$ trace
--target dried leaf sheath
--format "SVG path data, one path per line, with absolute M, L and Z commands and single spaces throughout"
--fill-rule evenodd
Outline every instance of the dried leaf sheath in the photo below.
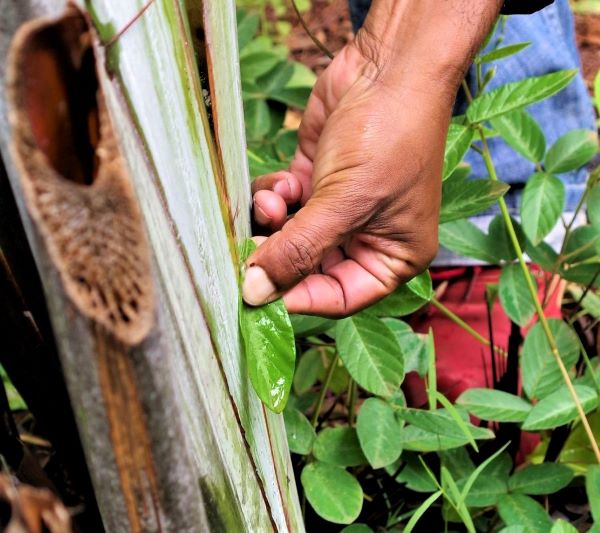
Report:
M 100 324 L 118 339 L 130 346 L 140 343 L 152 328 L 154 307 L 149 252 L 140 212 L 105 104 L 103 94 L 97 83 L 96 67 L 89 26 L 84 16 L 73 7 L 69 7 L 61 18 L 36 20 L 24 24 L 15 35 L 9 55 L 8 80 L 8 97 L 11 104 L 10 119 L 13 130 L 13 154 L 20 171 L 26 204 L 46 244 L 49 254 L 61 277 L 66 293 L 81 313 Z

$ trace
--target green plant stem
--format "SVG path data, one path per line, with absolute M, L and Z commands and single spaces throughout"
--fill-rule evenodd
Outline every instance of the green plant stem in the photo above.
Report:
M 484 337 L 467 323 L 442 303 L 437 298 L 433 297 L 430 302 L 435 307 L 449 319 L 468 333 L 473 337 L 484 345 L 488 347 L 491 345 L 490 341 Z M 494 351 L 501 355 L 506 355 L 506 351 L 497 346 L 494 346 Z
M 325 396 L 330 384 L 339 356 L 337 352 L 336 352 L 329 365 L 325 379 L 323 383 L 313 415 L 311 421 L 312 426 L 316 428 L 318 421 L 320 412 L 322 408 Z
M 504 198 L 500 197 L 499 202 L 502 216 L 522 270 L 541 325 L 553 355 L 556 361 L 568 390 L 576 406 L 581 421 L 597 461 L 600 465 L 600 451 L 592 430 L 563 361 L 560 355 L 555 338 L 551 331 L 538 295 L 536 286 L 527 265 Z M 483 146 L 483 156 L 485 165 L 491 180 L 499 181 L 491 156 L 491 153 L 482 127 L 478 124 L 478 129 Z
M 350 387 L 348 414 L 348 422 L 350 427 L 354 427 L 355 409 L 356 405 L 357 389 L 357 385 L 355 381 L 351 378 L 349 387 Z

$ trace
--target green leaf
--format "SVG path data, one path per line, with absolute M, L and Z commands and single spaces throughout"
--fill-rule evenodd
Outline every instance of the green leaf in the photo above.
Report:
M 240 56 L 240 68 L 242 80 L 254 83 L 256 79 L 270 71 L 281 61 L 281 57 L 276 53 L 270 50 L 263 50 L 259 51 L 253 52 Z
M 592 225 L 596 227 L 600 227 L 600 185 L 595 185 L 591 190 L 588 195 L 587 200 L 587 213 L 590 221 Z
M 534 246 L 528 239 L 526 245 L 524 248 L 533 262 L 541 266 L 545 271 L 552 271 L 558 259 L 558 255 L 550 245 L 543 241 L 536 246 Z
M 411 533 L 416 525 L 418 521 L 434 502 L 443 494 L 441 490 L 436 492 L 427 498 L 417 509 L 411 517 L 409 521 L 403 531 L 403 533 Z
M 479 476 L 473 484 L 466 497 L 465 502 L 468 507 L 486 507 L 496 505 L 500 497 L 507 493 L 507 486 L 506 481 L 501 480 L 494 477 Z M 459 481 L 459 489 L 464 485 L 464 480 Z
M 572 480 L 574 475 L 572 470 L 568 467 L 564 465 L 553 463 L 541 463 L 543 464 L 531 465 L 517 471 L 511 476 L 508 483 L 508 487 L 511 492 L 533 495 L 543 495 L 555 493 L 568 485 Z
M 469 476 L 470 474 L 475 468 L 473 461 L 472 461 L 466 448 L 458 448 L 444 451 L 438 453 L 442 465 L 448 469 L 454 479 L 461 480 Z
M 258 14 L 250 14 L 249 12 L 239 9 L 236 14 L 237 16 L 237 26 L 238 48 L 241 50 L 250 42 L 256 33 L 257 33 L 260 19 Z
M 460 255 L 477 259 L 490 263 L 496 263 L 498 260 L 492 242 L 488 239 L 487 235 L 474 225 L 471 221 L 464 219 L 440 225 L 439 230 L 439 240 L 442 245 L 448 249 Z
M 346 368 L 354 380 L 362 387 L 373 394 L 388 398 L 399 388 L 404 376 L 404 365 L 401 350 L 394 335 L 384 322 L 372 315 L 363 312 L 348 318 L 338 321 L 336 328 L 336 337 L 339 354 Z
M 269 71 L 256 79 L 255 83 L 267 97 L 272 98 L 281 90 L 285 87 L 288 81 L 290 80 L 293 73 L 293 68 L 292 64 L 284 60 L 279 62 Z
M 546 142 L 544 134 L 536 120 L 524 110 L 520 109 L 512 112 L 501 115 L 491 120 L 492 126 L 512 148 L 529 160 L 535 163 L 541 162 L 544 156 L 546 146 Z
M 248 149 L 247 151 L 250 174 L 251 178 L 254 179 L 259 176 L 277 171 L 286 169 L 288 167 L 288 163 L 277 160 L 267 156 L 264 154 L 260 154 L 255 151 Z
M 511 241 L 502 215 L 498 214 L 491 220 L 488 230 L 488 241 L 493 244 L 497 259 L 503 259 L 507 261 L 512 261 L 517 258 L 517 254 Z M 512 224 L 516 234 L 521 249 L 525 248 L 526 239 L 522 229 L 518 222 L 511 218 Z
M 590 510 L 595 523 L 600 523 L 600 466 L 595 465 L 588 468 L 586 475 L 586 479 L 585 483 L 588 500 L 590 504 Z
M 250 307 L 242 303 L 240 298 L 239 320 L 241 333 L 243 340 L 250 380 L 257 394 L 261 400 L 270 410 L 279 413 L 283 410 L 287 401 L 291 387 L 295 364 L 295 342 L 293 332 L 287 311 L 281 299 L 260 307 Z M 256 247 L 253 241 L 247 240 L 242 248 L 241 261 L 245 261 Z
M 523 429 L 527 431 L 550 429 L 566 424 L 574 420 L 579 416 L 574 402 L 566 385 L 543 398 L 535 405 L 526 419 L 523 423 Z M 574 385 L 575 390 L 585 412 L 587 413 L 594 409 L 598 406 L 598 394 L 593 388 L 583 385 Z
M 419 298 L 426 301 L 430 301 L 433 295 L 432 282 L 431 276 L 429 270 L 425 270 L 425 271 L 418 275 L 414 277 L 406 283 L 406 288 L 412 292 Z
M 598 151 L 598 140 L 597 133 L 586 129 L 573 130 L 562 136 L 551 146 L 546 155 L 544 162 L 544 167 L 548 173 L 562 173 L 577 169 L 588 163 Z
M 296 337 L 306 337 L 320 334 L 335 326 L 335 321 L 330 319 L 324 318 L 317 316 L 313 316 L 297 314 L 291 314 L 290 318 Z
M 475 133 L 474 129 L 460 124 L 452 123 L 449 128 L 445 146 L 444 163 L 442 178 L 444 181 L 448 178 L 461 162 L 469 148 L 473 139 Z
M 556 94 L 570 83 L 577 74 L 578 69 L 570 69 L 556 72 L 537 77 L 531 77 L 520 81 L 508 83 L 475 98 L 467 110 L 467 118 L 472 123 L 476 123 L 491 119 L 506 113 L 522 108 Z
M 312 89 L 308 87 L 286 87 L 268 96 L 272 99 L 292 107 L 296 107 L 303 110 L 305 108 Z
M 292 452 L 299 454 L 306 455 L 310 453 L 316 436 L 314 429 L 305 415 L 296 409 L 287 407 L 283 412 L 286 432 L 289 447 Z
M 307 67 L 303 64 L 296 61 L 292 63 L 294 70 L 293 74 L 291 78 L 287 83 L 286 87 L 291 88 L 307 88 L 311 89 L 314 85 L 316 81 L 316 76 L 312 70 Z
M 521 205 L 521 219 L 523 228 L 527 236 L 535 246 L 543 240 L 556 224 L 562 212 L 565 199 L 565 188 L 563 182 L 555 176 L 544 173 L 535 173 L 528 180 L 523 193 Z
M 422 298 L 409 288 L 407 283 L 400 286 L 392 293 L 367 309 L 368 312 L 379 317 L 387 317 L 404 316 L 410 314 L 419 309 L 428 303 L 429 299 Z
M 499 181 L 484 179 L 453 178 L 445 181 L 442 186 L 442 200 L 440 218 L 440 224 L 464 218 L 478 213 L 488 208 L 496 203 L 496 201 L 508 191 L 509 185 Z
M 497 48 L 485 54 L 478 59 L 477 62 L 482 63 L 487 63 L 495 61 L 509 57 L 521 51 L 530 46 L 531 42 L 521 42 L 512 44 L 499 48 Z
M 461 505 L 466 501 L 476 483 L 483 478 L 480 477 L 482 472 L 498 457 L 502 454 L 509 444 L 508 442 L 479 465 L 468 477 L 463 487 L 460 495 L 460 499 L 457 503 Z M 489 492 L 489 483 L 488 486 L 488 493 L 484 495 L 481 489 L 486 485 L 480 482 L 478 489 L 480 492 L 478 496 L 479 497 L 471 498 L 481 503 L 484 499 L 489 500 L 492 495 Z M 506 491 L 506 484 L 499 483 L 494 490 L 499 490 L 501 493 Z M 497 492 L 494 499 L 498 496 Z M 500 481 L 504 480 L 496 479 Z
M 523 388 L 530 399 L 536 398 L 541 399 L 558 389 L 563 382 L 562 375 L 550 348 L 541 324 L 537 322 L 531 329 L 525 338 L 521 358 L 521 365 Z M 556 319 L 548 319 L 550 329 L 556 341 L 561 358 L 567 369 L 571 368 L 577 361 L 579 354 L 579 341 L 577 335 L 570 327 L 560 320 Z
M 278 157 L 282 160 L 291 160 L 296 150 L 298 143 L 298 134 L 297 130 L 293 130 L 281 129 L 277 135 L 275 141 L 275 147 Z
M 368 398 L 361 407 L 357 419 L 357 434 L 362 449 L 371 466 L 375 469 L 386 466 L 397 460 L 401 452 L 401 427 L 395 416 L 394 409 L 384 401 L 376 398 Z
M 350 524 L 358 517 L 361 511 L 363 502 L 363 495 L 361 487 L 357 480 L 342 468 L 316 461 L 304 467 L 301 474 L 301 482 L 307 499 L 318 515 L 331 522 L 341 524 Z
M 367 464 L 367 460 L 363 453 L 358 439 L 356 429 L 349 427 L 324 428 L 319 432 L 313 446 L 313 454 L 319 460 L 325 463 L 343 467 Z
M 512 525 L 514 526 L 509 526 L 505 527 L 498 531 L 498 533 L 527 533 L 524 526 L 518 525 Z
M 504 523 L 508 526 L 524 526 L 526 533 L 548 533 L 552 526 L 552 521 L 540 504 L 528 496 L 521 494 L 509 494 L 500 497 L 498 504 L 498 512 Z
M 373 533 L 373 531 L 368 525 L 359 523 L 354 523 L 342 529 L 340 533 Z
M 329 366 L 332 363 L 336 365 L 333 372 L 329 385 L 330 390 L 335 394 L 338 395 L 347 390 L 350 377 L 348 372 L 339 358 L 334 361 L 335 348 L 331 347 L 327 347 L 324 351 L 325 359 L 325 365 L 319 376 L 319 380 L 323 383 L 325 381 Z
M 296 394 L 301 395 L 309 391 L 317 381 L 324 368 L 323 361 L 323 355 L 319 348 L 312 348 L 303 353 L 299 358 L 298 363 L 293 380 L 294 390 Z
M 427 361 L 426 344 L 418 334 L 414 333 L 411 327 L 407 323 L 395 318 L 382 318 L 383 322 L 394 334 L 403 354 L 405 369 L 405 373 L 416 371 L 419 375 L 424 376 L 427 370 Z
M 410 453 L 404 454 L 401 456 L 406 460 L 406 464 L 400 473 L 396 476 L 395 480 L 400 483 L 405 483 L 407 488 L 413 491 L 427 493 L 435 491 L 437 487 L 425 469 L 417 454 L 408 452 Z
M 9 405 L 9 410 L 14 411 L 27 410 L 28 408 L 25 402 L 18 391 L 13 384 L 5 370 L 0 363 L 0 387 L 4 386 Z
M 558 519 L 553 525 L 549 533 L 578 533 L 578 530 L 574 526 L 562 519 Z
M 523 327 L 527 325 L 535 312 L 535 306 L 532 298 L 529 292 L 527 282 L 524 274 L 519 264 L 514 263 L 503 266 L 499 282 L 499 297 L 503 308 L 511 320 L 517 324 Z
M 461 439 L 465 438 L 469 441 L 469 436 L 465 435 L 463 428 L 459 427 L 457 423 L 448 412 L 443 410 L 429 411 L 418 409 L 409 408 L 398 411 L 397 416 L 416 427 L 431 433 L 456 439 Z M 465 426 L 473 439 L 486 439 L 493 438 L 493 433 L 487 429 L 477 427 L 468 422 L 464 422 Z M 404 428 L 403 431 L 409 428 Z
M 244 114 L 246 126 L 246 134 L 249 140 L 260 140 L 267 134 L 270 128 L 271 118 L 269 108 L 267 104 L 263 99 L 253 98 L 248 100 L 244 101 Z
M 518 396 L 497 390 L 482 388 L 469 389 L 462 393 L 456 401 L 456 403 L 466 408 L 469 412 L 480 419 L 501 422 L 523 422 L 532 408 L 531 404 Z

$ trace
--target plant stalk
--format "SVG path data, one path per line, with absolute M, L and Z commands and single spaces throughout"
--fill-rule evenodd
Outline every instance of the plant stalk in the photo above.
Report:
M 316 428 L 318 423 L 319 415 L 323 405 L 326 393 L 329 387 L 339 357 L 337 350 L 329 365 L 325 379 L 320 392 L 315 410 L 313 414 L 311 422 L 312 426 Z
M 551 330 L 538 296 L 537 289 L 527 265 L 504 198 L 500 197 L 499 202 L 502 216 L 510 238 L 518 258 L 519 263 L 524 274 L 528 289 L 533 300 L 537 315 L 553 355 L 556 361 L 568 390 L 576 406 L 577 411 L 597 461 L 600 465 L 600 451 L 592 430 L 563 361 L 560 355 L 555 338 Z M 486 138 L 481 126 L 477 126 L 483 146 L 483 157 L 485 165 L 491 179 L 498 182 L 498 178 Z

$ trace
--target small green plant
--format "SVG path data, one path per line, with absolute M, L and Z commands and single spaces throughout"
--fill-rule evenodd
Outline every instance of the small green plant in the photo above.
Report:
M 469 104 L 464 116 L 455 117 L 449 130 L 444 160 L 440 240 L 448 250 L 497 265 L 503 270 L 497 287 L 489 288 L 490 305 L 497 298 L 510 319 L 520 327 L 533 323 L 520 349 L 520 359 L 513 347 L 513 360 L 518 361 L 523 391 L 518 394 L 492 388 L 466 390 L 453 405 L 436 389 L 435 331 L 417 335 L 401 318 L 428 304 L 435 306 L 484 345 L 492 344 L 435 298 L 429 273 L 425 272 L 377 304 L 342 321 L 316 317 L 292 316 L 298 355 L 289 402 L 283 412 L 290 447 L 304 496 L 315 513 L 308 518 L 322 531 L 325 522 L 348 525 L 343 531 L 436 531 L 460 525 L 468 531 L 541 532 L 577 531 L 565 520 L 554 520 L 547 510 L 557 501 L 553 495 L 586 485 L 590 514 L 582 520 L 595 521 L 592 531 L 600 531 L 600 366 L 597 354 L 588 355 L 573 327 L 581 313 L 600 318 L 600 301 L 595 290 L 600 285 L 600 170 L 593 170 L 571 221 L 563 219 L 564 187 L 560 174 L 584 167 L 599 151 L 596 131 L 572 130 L 548 147 L 543 130 L 526 110 L 526 107 L 559 92 L 573 80 L 576 70 L 560 71 L 486 90 L 498 62 L 522 50 L 528 43 L 502 46 L 502 38 L 495 39 L 496 49 L 476 57 L 476 92 L 463 85 Z M 250 159 L 254 174 L 284 167 L 294 150 L 291 134 L 269 120 L 269 97 L 261 99 L 262 112 L 256 113 L 257 102 L 248 105 L 248 61 L 242 61 L 242 76 L 245 80 Z M 517 152 L 535 165 L 535 172 L 524 187 L 519 224 L 511 218 L 503 197 L 510 187 L 499 180 L 487 140 L 499 134 Z M 547 273 L 567 281 L 575 311 L 569 320 L 546 319 L 538 285 L 525 261 L 525 253 Z M 427 380 L 428 409 L 408 408 L 400 387 L 407 372 L 416 372 Z M 541 443 L 524 465 L 515 470 L 515 446 L 510 446 L 523 430 L 540 434 Z M 461 161 L 470 149 L 483 157 L 490 179 L 468 179 L 469 168 Z M 499 203 L 500 211 L 486 234 L 466 218 Z M 544 240 L 557 223 L 563 223 L 566 234 L 561 249 L 557 253 Z M 291 69 L 281 56 L 279 65 L 261 74 L 277 80 L 277 70 Z M 576 217 L 587 204 L 589 224 L 575 228 Z M 278 152 L 278 138 L 291 135 L 286 151 Z M 505 358 L 507 353 L 497 347 L 490 347 Z M 302 108 L 297 102 L 272 99 Z M 482 423 L 472 424 L 470 414 Z

